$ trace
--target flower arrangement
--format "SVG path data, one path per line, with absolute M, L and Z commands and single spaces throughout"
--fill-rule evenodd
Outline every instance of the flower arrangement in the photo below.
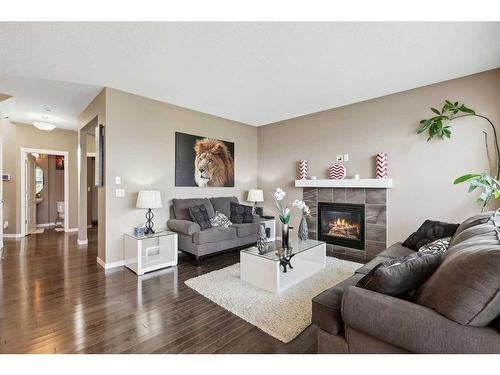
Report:
M 288 224 L 290 220 L 291 216 L 291 208 L 294 207 L 302 211 L 304 215 L 309 216 L 310 210 L 308 206 L 302 201 L 298 200 L 294 200 L 291 204 L 287 204 L 284 200 L 285 196 L 286 196 L 286 192 L 280 188 L 277 188 L 273 195 L 274 200 L 277 211 L 280 221 L 284 224 Z

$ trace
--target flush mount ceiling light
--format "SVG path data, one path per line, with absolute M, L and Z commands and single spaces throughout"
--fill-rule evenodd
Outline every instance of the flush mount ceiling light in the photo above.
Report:
M 56 128 L 57 127 L 53 124 L 45 122 L 33 122 L 33 124 L 37 129 L 46 131 L 50 131 Z

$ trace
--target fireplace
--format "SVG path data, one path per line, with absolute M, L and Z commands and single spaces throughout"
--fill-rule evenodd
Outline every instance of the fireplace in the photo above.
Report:
M 319 212 L 318 217 L 318 240 L 324 241 L 331 244 L 338 245 L 361 250 L 365 249 L 365 204 L 335 203 L 318 202 L 318 208 Z

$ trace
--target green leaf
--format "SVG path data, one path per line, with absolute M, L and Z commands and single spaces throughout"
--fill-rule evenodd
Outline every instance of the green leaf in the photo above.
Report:
M 435 113 L 439 115 L 442 114 L 435 108 L 431 108 L 431 110 Z
M 453 106 L 453 105 L 449 100 L 445 100 L 445 103 L 449 105 L 449 106 Z
M 459 110 L 465 113 L 471 114 L 475 114 L 475 111 L 471 109 L 466 107 L 465 105 L 461 105 L 459 108 Z
M 470 185 L 468 191 L 468 193 L 470 193 L 474 191 L 477 187 L 476 185 Z
M 455 179 L 453 183 L 456 184 L 462 183 L 476 177 L 481 176 L 480 174 L 467 174 L 462 176 L 461 176 Z

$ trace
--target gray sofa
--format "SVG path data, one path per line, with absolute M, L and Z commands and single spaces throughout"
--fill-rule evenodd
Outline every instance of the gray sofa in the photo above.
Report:
M 238 203 L 237 197 L 216 197 L 214 198 L 205 198 L 173 199 L 171 214 L 171 219 L 167 221 L 167 227 L 178 234 L 178 246 L 180 250 L 194 255 L 197 261 L 198 265 L 201 265 L 202 259 L 207 256 L 225 251 L 251 246 L 255 244 L 261 220 L 259 216 L 253 215 L 253 223 L 234 224 L 227 228 L 214 227 L 202 230 L 198 224 L 192 221 L 189 211 L 189 207 L 202 204 L 206 206 L 209 216 L 213 216 L 216 211 L 220 211 L 230 219 L 230 202 Z
M 414 296 L 402 299 L 378 293 L 355 286 L 359 280 L 378 264 L 395 257 L 409 255 L 414 251 L 397 243 L 382 252 L 375 258 L 357 270 L 353 276 L 316 296 L 312 302 L 312 323 L 318 326 L 318 353 L 500 353 L 500 289 L 500 244 L 497 226 L 487 223 L 488 214 L 466 220 L 458 229 L 438 269 L 416 292 Z M 460 313 L 473 311 L 489 314 L 487 321 L 494 319 L 485 326 L 468 322 L 459 323 Z M 489 285 L 491 295 L 483 294 L 481 283 Z M 421 302 L 426 297 L 428 307 Z M 457 305 L 457 301 L 466 301 L 461 305 Z

